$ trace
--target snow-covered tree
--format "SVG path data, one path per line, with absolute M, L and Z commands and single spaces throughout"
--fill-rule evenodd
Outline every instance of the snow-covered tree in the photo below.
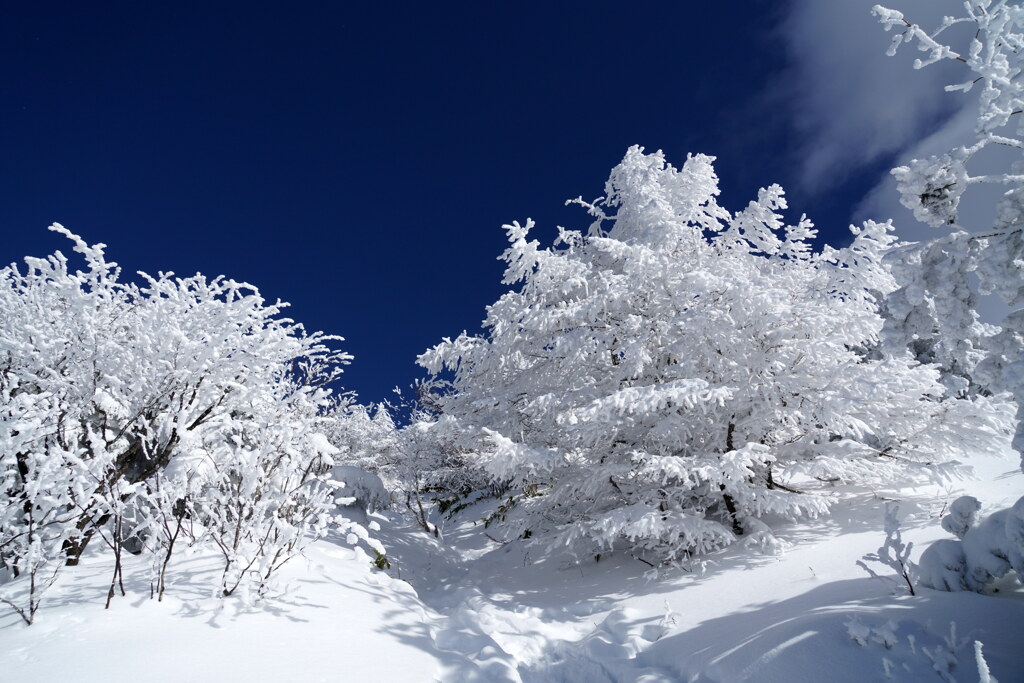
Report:
M 914 62 L 917 69 L 945 59 L 960 62 L 969 73 L 961 84 L 947 86 L 948 91 L 980 91 L 974 142 L 933 157 L 916 160 L 893 170 L 903 202 L 920 221 L 952 232 L 920 247 L 921 259 L 906 270 L 908 285 L 895 294 L 894 320 L 902 341 L 932 338 L 939 360 L 954 371 L 971 368 L 975 380 L 990 391 L 1010 391 L 1017 403 L 1015 449 L 1020 452 L 1024 469 L 1024 156 L 1024 81 L 1024 6 L 1004 0 L 966 0 L 962 17 L 946 17 L 932 33 L 907 20 L 900 12 L 875 5 L 873 10 L 887 30 L 897 29 L 889 53 L 893 55 L 901 44 L 915 41 L 927 57 Z M 942 525 L 960 539 L 935 542 L 923 553 L 920 565 L 922 585 L 945 590 L 979 590 L 1011 569 L 1024 572 L 1024 498 L 975 525 L 974 517 L 981 504 L 974 498 L 962 497 Z M 970 186 L 989 183 L 1005 187 L 992 226 L 960 225 L 959 203 Z M 976 297 L 966 273 L 976 271 L 982 294 L 998 294 L 1012 308 L 998 331 L 988 333 L 980 345 Z M 1012 149 L 1014 160 L 1002 169 L 973 170 L 979 156 L 989 147 Z M 964 49 L 958 50 L 944 42 L 946 30 L 960 24 L 973 29 Z
M 908 348 L 917 360 L 940 368 L 942 382 L 955 395 L 974 395 L 979 392 L 991 393 L 993 388 L 984 378 L 978 367 L 985 358 L 993 336 L 999 328 L 982 323 L 977 312 L 977 295 L 971 284 L 971 273 L 975 270 L 979 244 L 961 231 L 927 242 L 901 244 L 890 253 L 887 260 L 899 287 L 882 302 L 885 325 L 881 336 L 889 354 L 899 354 Z
M 787 207 L 781 187 L 771 186 L 735 215 L 720 207 L 712 157 L 694 155 L 679 169 L 634 146 L 610 175 L 603 198 L 583 205 L 596 220 L 586 233 L 561 229 L 554 247 L 545 249 L 527 237 L 534 223 L 508 225 L 505 284 L 523 283 L 488 308 L 484 336 L 461 335 L 424 353 L 418 362 L 432 372 L 454 371 L 453 390 L 436 398 L 443 415 L 432 428 L 459 440 L 494 482 L 513 484 L 522 494 L 503 510 L 510 533 L 537 536 L 576 547 L 622 547 L 668 562 L 726 545 L 746 530 L 764 529 L 759 520 L 821 515 L 828 509 L 828 498 L 813 491 L 823 481 L 888 481 L 902 476 L 945 477 L 956 471 L 955 457 L 965 449 L 992 448 L 1004 414 L 985 401 L 947 400 L 936 370 L 903 355 L 882 358 L 875 352 L 882 324 L 876 297 L 895 286 L 882 261 L 893 241 L 888 224 L 865 223 L 848 248 L 812 251 L 813 226 L 806 218 L 787 226 L 779 212 Z
M 27 258 L 24 271 L 14 264 L 0 271 L 0 488 L 4 495 L 0 518 L 0 565 L 13 580 L 27 575 L 31 585 L 25 594 L 23 581 L 5 582 L 0 591 L 30 596 L 19 604 L 30 622 L 41 589 L 65 562 L 73 565 L 91 540 L 99 533 L 115 550 L 152 551 L 161 578 L 182 526 L 198 525 L 198 539 L 216 544 L 226 554 L 224 593 L 250 578 L 259 583 L 308 539 L 321 533 L 334 496 L 327 485 L 333 449 L 323 436 L 322 414 L 330 393 L 324 385 L 334 380 L 349 356 L 330 347 L 336 338 L 308 333 L 281 314 L 285 304 L 266 302 L 255 288 L 228 279 L 141 274 L 139 283 L 121 282 L 118 266 L 106 260 L 103 245 L 91 246 L 59 225 L 50 228 L 69 237 L 86 266 L 75 271 L 60 251 L 45 259 Z
M 338 403 L 332 411 L 332 420 L 327 433 L 330 441 L 339 451 L 335 459 L 340 464 L 357 467 L 380 476 L 390 489 L 399 488 L 399 470 L 403 459 L 402 446 L 399 430 L 386 403 L 368 407 L 347 399 Z
M 921 247 L 916 264 L 906 272 L 908 282 L 891 304 L 896 330 L 904 341 L 931 340 L 937 361 L 955 374 L 969 374 L 990 392 L 1012 391 L 1018 405 L 1018 428 L 1013 447 L 1024 454 L 1024 226 L 1024 123 L 1024 82 L 1020 81 L 1024 60 L 1024 6 L 1004 0 L 966 0 L 962 17 L 948 17 L 931 33 L 908 21 L 900 12 L 876 5 L 873 10 L 887 30 L 896 30 L 889 54 L 894 54 L 900 45 L 915 41 L 927 56 L 914 62 L 917 69 L 946 59 L 962 63 L 966 73 L 962 83 L 946 87 L 948 91 L 979 92 L 975 141 L 932 157 L 916 160 L 893 170 L 903 204 L 913 211 L 918 220 L 951 233 Z M 958 205 L 971 186 L 993 184 L 1005 187 L 993 226 L 961 225 Z M 1002 330 L 992 335 L 977 327 L 976 298 L 966 273 L 977 272 L 981 294 L 998 294 L 1012 309 L 1002 323 Z M 1001 170 L 971 171 L 982 153 L 993 146 L 1013 150 L 1015 160 Z M 945 44 L 946 31 L 961 24 L 971 29 L 963 50 Z

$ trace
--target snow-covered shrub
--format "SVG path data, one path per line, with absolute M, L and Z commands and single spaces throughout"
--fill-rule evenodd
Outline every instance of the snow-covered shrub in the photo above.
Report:
M 194 504 L 204 531 L 199 540 L 212 542 L 220 551 L 225 561 L 221 588 L 223 595 L 231 595 L 241 586 L 248 595 L 261 594 L 274 571 L 301 551 L 309 543 L 324 535 L 333 521 L 334 487 L 330 480 L 334 449 L 318 430 L 316 407 L 324 395 L 318 390 L 279 395 L 269 392 L 259 413 L 229 416 L 211 436 L 208 459 L 209 467 L 203 494 Z
M 197 539 L 216 543 L 228 523 L 244 526 L 226 564 L 248 566 L 255 552 L 263 575 L 321 529 L 332 498 L 323 483 L 332 464 L 320 417 L 330 395 L 324 385 L 334 380 L 349 357 L 329 346 L 337 338 L 308 333 L 281 314 L 285 304 L 266 302 L 255 288 L 228 279 L 140 274 L 139 283 L 122 282 L 117 264 L 106 261 L 103 244 L 91 246 L 57 224 L 50 228 L 67 236 L 85 262 L 85 269 L 74 271 L 60 251 L 44 259 L 27 258 L 24 271 L 13 265 L 0 270 L 0 481 L 7 503 L 0 512 L 0 563 L 12 578 L 27 575 L 36 595 L 63 563 L 74 564 L 90 540 L 100 533 L 118 554 L 123 547 L 157 553 L 162 567 L 186 519 L 201 526 Z M 235 555 L 246 547 L 245 561 Z
M 392 500 L 400 501 L 426 531 L 437 532 L 428 519 L 431 504 L 438 495 L 462 495 L 487 484 L 467 462 L 466 449 L 458 445 L 445 428 L 445 420 L 436 421 L 436 415 L 420 403 L 403 400 L 397 407 L 383 404 L 371 407 L 343 402 L 332 412 L 334 419 L 328 433 L 331 443 L 340 450 L 336 458 L 335 479 L 345 482 L 347 486 L 336 493 L 342 498 L 355 497 L 359 505 L 380 509 L 388 506 Z M 392 411 L 407 411 L 411 416 L 411 424 L 399 428 L 391 416 Z M 416 392 L 425 397 L 425 385 L 419 384 Z
M 889 650 L 900 641 L 896 634 L 897 624 L 890 619 L 882 625 L 874 627 L 863 623 L 854 615 L 848 619 L 845 624 L 848 636 L 859 646 L 866 647 L 872 643 L 877 643 Z
M 959 539 L 963 539 L 966 532 L 975 525 L 977 512 L 982 508 L 978 500 L 970 496 L 962 496 L 954 501 L 951 505 L 949 514 L 943 517 L 941 524 L 942 528 Z
M 945 539 L 934 542 L 926 549 L 919 560 L 916 574 L 920 586 L 947 591 L 960 591 L 969 589 L 966 579 L 967 569 L 962 543 L 958 541 Z
M 50 435 L 51 425 L 40 416 L 59 414 L 56 398 L 29 381 L 24 381 L 13 372 L 0 372 L 0 483 L 4 504 L 0 508 L 0 600 L 17 611 L 27 623 L 32 623 L 42 595 L 56 579 L 64 560 L 64 547 L 76 536 L 79 517 L 78 501 L 89 501 L 96 483 L 81 475 L 90 471 L 90 463 L 84 462 L 78 449 L 63 446 Z M 12 582 L 18 577 L 29 585 L 13 586 Z
M 982 592 L 989 583 L 1004 576 L 1011 570 L 1015 571 L 1019 581 L 1024 577 L 1024 497 L 1013 506 L 993 513 L 979 523 L 975 523 L 975 515 L 980 506 L 975 498 L 965 496 L 954 502 L 950 513 L 942 521 L 943 528 L 955 534 L 959 540 L 939 540 L 924 550 L 919 563 L 920 584 L 938 590 L 952 591 L 969 590 Z
M 450 513 L 464 503 L 469 495 L 476 491 L 487 491 L 494 496 L 504 493 L 507 487 L 505 483 L 496 481 L 488 475 L 480 465 L 476 456 L 481 439 L 475 440 L 463 431 L 459 422 L 447 416 L 430 415 L 417 411 L 412 422 L 401 430 L 403 458 L 397 471 L 406 506 L 412 513 L 421 527 L 436 536 L 440 536 L 440 530 L 428 520 L 430 508 L 436 503 L 440 511 Z
M 611 174 L 604 198 L 583 205 L 595 220 L 587 233 L 561 229 L 554 247 L 544 249 L 527 237 L 533 223 L 508 225 L 505 284 L 523 283 L 488 308 L 485 336 L 449 339 L 420 356 L 419 363 L 432 372 L 453 371 L 452 391 L 436 396 L 441 415 L 434 426 L 471 454 L 492 482 L 520 490 L 503 515 L 510 534 L 541 537 L 554 544 L 628 548 L 668 562 L 729 544 L 756 519 L 787 519 L 825 514 L 829 500 L 794 481 L 889 481 L 902 477 L 942 478 L 955 472 L 958 453 L 995 448 L 1006 415 L 988 401 L 947 400 L 937 371 L 902 355 L 882 358 L 875 352 L 882 323 L 875 296 L 895 286 L 882 261 L 893 241 L 888 224 L 866 223 L 848 248 L 814 253 L 809 242 L 816 233 L 806 218 L 787 226 L 779 212 L 787 207 L 782 189 L 773 185 L 734 215 L 717 204 L 718 186 L 710 156 L 690 156 L 680 169 L 634 146 Z
M 944 633 L 931 630 L 935 627 L 930 620 L 925 624 L 910 620 L 887 620 L 879 625 L 861 622 L 860 615 L 854 615 L 845 622 L 846 633 L 858 647 L 879 651 L 882 677 L 887 680 L 940 680 L 953 683 L 957 680 L 964 680 L 963 673 L 970 668 L 976 668 L 983 683 L 995 682 L 982 655 L 980 642 L 957 636 L 957 622 L 950 622 L 948 631 Z M 872 678 L 866 671 L 861 674 L 864 679 Z M 959 678 L 953 676 L 954 672 L 959 673 Z
M 142 551 L 148 553 L 151 563 L 151 592 L 161 602 L 166 588 L 167 571 L 176 548 L 196 539 L 196 518 L 195 503 L 200 497 L 199 481 L 192 472 L 173 472 L 177 467 L 185 465 L 182 457 L 169 465 L 170 473 L 158 472 L 147 484 L 138 503 L 145 509 L 145 518 L 149 524 L 136 526 L 131 543 L 143 543 Z

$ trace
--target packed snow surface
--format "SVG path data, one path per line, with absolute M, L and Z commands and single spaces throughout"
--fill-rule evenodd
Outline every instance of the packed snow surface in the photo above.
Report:
M 1002 682 L 1024 680 L 1024 652 L 1018 642 L 1024 618 L 1024 595 L 1012 575 L 983 594 L 922 589 L 912 598 L 896 579 L 872 579 L 854 562 L 882 545 L 884 502 L 898 497 L 904 539 L 915 542 L 914 559 L 932 540 L 950 538 L 939 522 L 960 495 L 968 492 L 982 502 L 981 515 L 1012 505 L 1024 487 L 1014 454 L 976 462 L 977 480 L 910 490 L 845 492 L 829 519 L 777 527 L 778 555 L 736 545 L 684 570 L 655 570 L 627 555 L 535 560 L 525 543 L 496 544 L 479 521 L 494 505 L 483 499 L 450 520 L 438 519 L 443 539 L 425 534 L 394 511 L 372 516 L 393 566 L 387 571 L 373 568 L 370 556 L 339 538 L 327 538 L 285 567 L 282 591 L 257 600 L 212 597 L 219 568 L 215 556 L 198 554 L 175 560 L 165 601 L 150 600 L 148 567 L 129 562 L 125 570 L 127 597 L 119 596 L 104 610 L 111 562 L 97 547 L 78 569 L 68 569 L 47 595 L 31 628 L 9 610 L 0 615 L 0 679 L 15 681 L 355 681 L 663 681 L 979 681 L 975 641 L 980 641 L 990 674 Z

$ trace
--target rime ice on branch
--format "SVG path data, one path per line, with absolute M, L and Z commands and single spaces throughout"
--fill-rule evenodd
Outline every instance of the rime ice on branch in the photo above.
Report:
M 907 343 L 939 333 L 937 360 L 956 374 L 971 375 L 976 385 L 989 392 L 1010 391 L 1018 403 L 1018 425 L 1013 447 L 1024 455 L 1024 236 L 1024 136 L 1024 83 L 1020 80 L 1024 63 L 1024 7 L 1004 0 L 966 0 L 962 17 L 946 17 L 932 33 L 907 20 L 902 13 L 876 5 L 873 10 L 887 30 L 896 31 L 888 54 L 893 55 L 901 45 L 915 42 L 926 57 L 915 61 L 916 69 L 944 60 L 961 62 L 966 72 L 963 82 L 946 87 L 949 92 L 978 93 L 978 110 L 974 142 L 933 157 L 916 160 L 893 170 L 903 202 L 921 221 L 938 228 L 949 227 L 953 233 L 924 247 L 915 267 L 905 270 L 906 286 L 897 295 L 895 326 Z M 1006 188 L 998 206 L 994 226 L 961 225 L 958 210 L 961 197 L 975 184 L 994 184 Z M 966 274 L 971 271 L 978 273 L 981 294 L 996 293 L 1013 309 L 1002 322 L 1002 331 L 982 341 L 977 333 L 976 300 Z M 985 147 L 998 146 L 1014 150 L 1015 160 L 999 172 L 971 173 L 971 163 Z M 944 43 L 948 28 L 966 24 L 972 37 L 961 50 Z

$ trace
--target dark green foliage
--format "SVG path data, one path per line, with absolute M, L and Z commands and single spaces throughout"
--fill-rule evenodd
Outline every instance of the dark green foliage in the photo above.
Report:
M 376 568 L 383 571 L 384 570 L 391 569 L 391 564 L 386 555 L 381 553 L 373 548 L 374 556 L 373 564 Z

